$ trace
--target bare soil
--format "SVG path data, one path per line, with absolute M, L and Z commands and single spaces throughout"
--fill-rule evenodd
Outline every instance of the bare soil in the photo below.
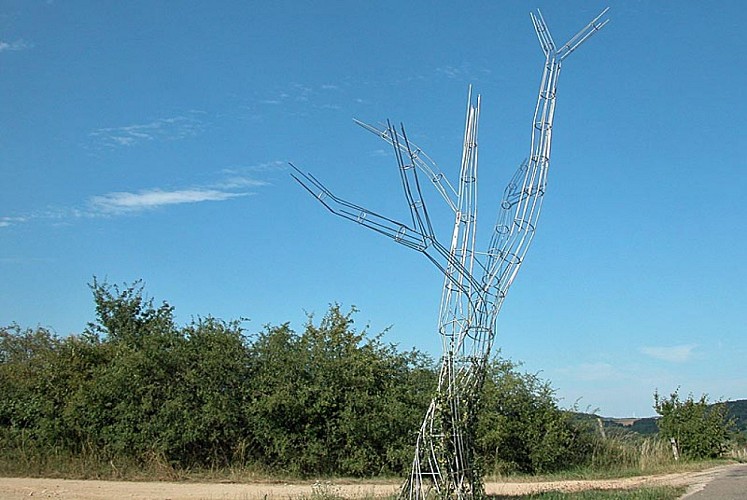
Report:
M 267 499 L 291 499 L 330 496 L 353 498 L 384 496 L 396 494 L 400 484 L 391 482 L 365 482 L 347 483 L 343 482 L 255 483 L 204 483 L 138 482 L 21 478 L 0 478 L 0 498 L 10 500 L 41 498 L 92 500 L 108 499 L 167 500 L 223 499 L 232 500 Z M 595 489 L 630 489 L 648 486 L 687 486 L 691 489 L 701 488 L 717 474 L 733 466 L 725 465 L 698 472 L 688 472 L 605 480 L 575 480 L 544 482 L 487 482 L 485 491 L 491 495 L 523 495 L 551 491 L 574 492 Z

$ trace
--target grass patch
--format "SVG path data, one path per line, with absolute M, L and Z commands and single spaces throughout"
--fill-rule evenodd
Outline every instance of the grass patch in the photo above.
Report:
M 315 498 L 323 498 L 334 491 L 334 484 L 399 484 L 404 480 L 400 477 L 384 475 L 360 478 L 333 476 L 319 476 L 312 478 L 306 478 L 293 474 L 269 469 L 260 465 L 247 464 L 243 466 L 210 467 L 181 467 L 156 454 L 150 455 L 141 460 L 124 457 L 110 457 L 88 448 L 77 454 L 58 449 L 47 452 L 40 450 L 3 449 L 0 446 L 0 477 L 22 477 L 84 480 L 155 481 L 205 483 L 256 483 L 279 484 L 288 483 L 317 485 L 313 490 L 320 492 Z
M 687 487 L 659 486 L 625 490 L 590 490 L 579 492 L 566 493 L 562 492 L 548 492 L 525 495 L 511 496 L 487 496 L 491 500 L 599 500 L 676 500 L 685 493 Z M 325 483 L 318 483 L 310 496 L 296 497 L 292 500 L 345 500 L 333 486 Z M 397 496 L 384 496 L 382 497 L 363 497 L 378 500 L 393 500 Z
M 687 488 L 683 487 L 662 486 L 660 487 L 651 487 L 629 490 L 589 490 L 581 492 L 568 493 L 558 492 L 547 492 L 527 495 L 515 496 L 490 496 L 489 498 L 493 500 L 509 500 L 518 499 L 525 500 L 529 499 L 546 500 L 595 500 L 599 499 L 606 500 L 675 500 L 684 494 Z
M 244 483 L 259 482 L 281 482 L 292 478 L 277 474 L 273 474 L 259 467 L 187 468 L 180 467 L 157 454 L 151 454 L 138 461 L 128 457 L 108 457 L 93 450 L 85 449 L 80 453 L 75 454 L 62 450 L 52 450 L 48 452 L 37 450 L 0 450 L 0 477 L 27 477 L 92 480 L 157 481 L 226 482 Z

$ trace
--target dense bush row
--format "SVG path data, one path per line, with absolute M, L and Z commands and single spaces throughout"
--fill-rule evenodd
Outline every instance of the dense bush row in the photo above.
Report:
M 355 330 L 352 315 L 333 305 L 317 325 L 311 317 L 300 335 L 287 324 L 268 326 L 257 335 L 247 336 L 238 321 L 227 322 L 210 317 L 197 319 L 182 327 L 176 326 L 171 305 L 156 306 L 143 296 L 141 284 L 119 287 L 92 282 L 97 318 L 81 335 L 59 338 L 43 328 L 23 329 L 16 324 L 0 329 L 0 448 L 7 450 L 64 451 L 73 455 L 94 449 L 100 457 L 143 460 L 156 455 L 178 468 L 251 466 L 298 475 L 334 474 L 360 476 L 404 473 L 409 467 L 415 435 L 437 379 L 433 361 L 419 351 L 401 352 L 378 336 Z M 486 386 L 478 437 L 479 454 L 488 472 L 546 472 L 589 461 L 591 437 L 575 428 L 566 413 L 558 409 L 551 388 L 534 376 L 522 374 L 509 361 L 494 361 Z

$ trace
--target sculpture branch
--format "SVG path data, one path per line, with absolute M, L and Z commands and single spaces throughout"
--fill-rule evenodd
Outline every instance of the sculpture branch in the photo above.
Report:
M 535 234 L 547 185 L 558 80 L 562 61 L 607 24 L 606 9 L 558 49 L 540 11 L 530 16 L 545 59 L 532 124 L 529 156 L 518 168 L 503 192 L 498 217 L 485 252 L 476 251 L 477 222 L 478 132 L 481 97 L 473 99 L 471 86 L 468 93 L 462 156 L 456 191 L 429 157 L 408 140 L 404 125 L 397 129 L 389 122 L 381 129 L 356 120 L 357 124 L 385 140 L 393 147 L 403 192 L 410 216 L 408 225 L 337 197 L 312 175 L 303 173 L 294 166 L 293 178 L 333 214 L 360 224 L 424 254 L 444 276 L 439 313 L 438 332 L 442 340 L 443 351 L 437 389 L 419 429 L 411 471 L 400 492 L 400 498 L 424 500 L 434 493 L 441 498 L 472 499 L 484 496 L 480 470 L 475 464 L 476 415 L 496 328 L 497 316 L 524 260 Z M 425 173 L 454 215 L 451 238 L 448 246 L 438 241 L 421 188 L 419 173 Z

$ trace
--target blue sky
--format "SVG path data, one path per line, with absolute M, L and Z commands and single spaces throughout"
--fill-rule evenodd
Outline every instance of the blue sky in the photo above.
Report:
M 471 83 L 483 99 L 480 132 L 480 210 L 482 235 L 490 231 L 504 185 L 529 150 L 530 127 L 543 60 L 528 14 L 540 7 L 557 43 L 569 38 L 608 4 L 610 23 L 565 61 L 560 79 L 549 184 L 537 235 L 499 318 L 496 344 L 504 354 L 552 382 L 566 406 L 574 404 L 612 416 L 652 415 L 652 392 L 680 391 L 732 399 L 747 398 L 747 269 L 745 132 L 743 2 L 538 1 L 464 2 L 201 2 L 1 1 L 0 6 L 0 283 L 0 325 L 47 326 L 61 335 L 80 332 L 95 314 L 88 284 L 94 276 L 119 284 L 143 278 L 148 296 L 174 304 L 179 322 L 210 314 L 227 320 L 246 316 L 248 332 L 288 321 L 301 331 L 308 311 L 320 317 L 332 302 L 358 306 L 357 325 L 378 332 L 390 326 L 386 340 L 440 355 L 440 342 L 435 331 L 442 278 L 423 256 L 326 212 L 290 179 L 287 161 L 313 173 L 338 195 L 395 218 L 406 213 L 394 160 L 387 144 L 353 124 L 352 117 L 374 123 L 388 118 L 406 125 L 410 139 L 424 149 L 453 180 L 458 170 L 467 86 Z M 436 209 L 438 194 L 427 192 L 443 236 L 453 223 Z

